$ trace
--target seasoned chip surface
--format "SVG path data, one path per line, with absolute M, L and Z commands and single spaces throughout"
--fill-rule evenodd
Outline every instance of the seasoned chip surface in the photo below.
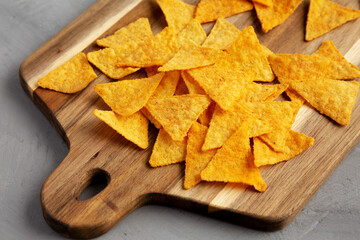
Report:
M 82 90 L 93 80 L 97 77 L 92 67 L 88 62 L 85 54 L 81 52 L 59 67 L 52 71 L 42 78 L 38 80 L 38 85 L 43 88 L 46 88 L 60 92 L 67 93 L 74 93 Z

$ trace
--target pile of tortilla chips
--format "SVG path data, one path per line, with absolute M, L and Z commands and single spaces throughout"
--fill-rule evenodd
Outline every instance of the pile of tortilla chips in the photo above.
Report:
M 120 29 L 112 35 L 97 41 L 98 45 L 106 48 L 87 54 L 87 59 L 109 77 L 117 79 L 144 68 L 149 77 L 132 80 L 125 80 L 95 85 L 95 91 L 111 109 L 111 111 L 94 110 L 95 115 L 127 139 L 143 149 L 148 147 L 148 124 L 150 120 L 159 131 L 149 162 L 152 167 L 164 166 L 175 163 L 186 162 L 184 188 L 188 189 L 203 181 L 229 182 L 246 184 L 261 192 L 265 191 L 267 186 L 260 173 L 260 166 L 271 165 L 291 159 L 313 145 L 314 139 L 291 129 L 300 108 L 305 102 L 342 125 L 348 125 L 359 87 L 359 82 L 342 80 L 360 77 L 360 69 L 346 61 L 331 41 L 326 41 L 313 55 L 287 54 L 275 54 L 260 44 L 252 26 L 245 28 L 241 31 L 223 18 L 219 18 L 208 37 L 205 33 L 199 21 L 191 15 L 201 11 L 178 0 L 157 0 L 165 15 L 169 25 L 154 37 L 148 19 L 142 18 Z M 203 1 L 198 4 L 203 7 L 216 2 L 221 8 L 225 3 L 234 4 L 233 10 L 241 1 Z M 291 101 L 275 101 L 284 91 Z M 259 1 L 254 4 L 268 4 L 272 1 Z M 276 76 L 280 83 L 270 84 Z M 71 59 L 68 64 L 76 64 Z

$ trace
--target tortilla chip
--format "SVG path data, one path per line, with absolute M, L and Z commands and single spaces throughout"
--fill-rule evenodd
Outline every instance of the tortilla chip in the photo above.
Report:
M 220 148 L 229 138 L 243 123 L 249 125 L 249 136 L 252 137 L 259 136 L 263 134 L 271 132 L 273 128 L 273 126 L 267 124 L 267 122 L 262 120 L 258 115 L 251 112 L 244 104 L 240 103 L 236 103 L 230 111 L 223 110 L 218 106 L 216 106 L 209 127 L 202 150 L 206 151 L 211 149 Z
M 289 160 L 307 149 L 314 144 L 314 138 L 306 136 L 305 134 L 300 133 L 290 130 L 287 140 L 285 145 L 284 152 L 276 152 L 271 149 L 268 145 L 259 138 L 253 138 L 254 145 L 253 146 L 254 151 L 255 165 L 258 167 L 266 165 L 272 165 L 280 162 Z
M 169 97 L 174 95 L 180 76 L 180 74 L 178 71 L 166 72 L 160 83 L 156 89 L 151 97 L 152 98 L 156 98 Z M 142 113 L 153 123 L 156 128 L 160 129 L 161 127 L 160 123 L 152 116 L 146 108 L 146 104 L 145 107 L 141 109 Z
M 158 65 L 163 65 L 173 57 L 178 50 L 178 45 L 175 36 L 175 34 L 172 28 L 167 27 L 149 41 L 140 44 L 132 43 L 131 42 L 121 47 L 117 47 L 115 50 L 118 57 L 117 60 L 117 67 L 148 67 Z
M 175 96 L 164 98 L 160 98 L 152 99 L 147 103 L 147 108 L 152 115 L 163 127 L 171 137 L 174 141 L 179 141 L 183 140 L 191 126 L 198 118 L 201 113 L 207 108 L 211 101 L 207 96 L 194 94 L 187 95 Z
M 261 4 L 265 6 L 273 6 L 273 0 L 254 0 L 252 1 L 260 4 Z
M 128 140 L 132 142 L 141 148 L 145 150 L 148 146 L 148 121 L 144 115 L 140 112 L 137 112 L 129 116 L 125 117 L 119 115 L 111 111 L 104 111 L 95 109 L 93 114 L 112 128 Z
M 268 31 L 284 22 L 295 10 L 298 6 L 303 0 L 272 0 L 273 3 L 272 6 L 266 6 L 262 4 L 255 2 L 254 1 L 254 6 L 258 17 L 261 23 L 263 32 L 268 32 Z
M 204 180 L 209 181 L 232 182 L 241 183 L 254 186 L 255 189 L 262 192 L 266 190 L 266 184 L 261 177 L 259 169 L 254 165 L 254 158 L 251 150 L 248 127 L 245 123 L 225 142 L 225 144 L 217 152 L 206 168 L 201 173 L 201 179 Z
M 165 73 L 160 73 L 149 78 L 138 79 L 134 80 L 126 80 L 115 82 L 102 84 L 98 84 L 95 86 L 95 90 L 99 95 L 110 107 L 113 111 L 120 115 L 125 116 L 129 116 L 140 110 L 148 101 L 159 84 Z
M 216 22 L 209 35 L 206 39 L 202 46 L 221 50 L 226 49 L 228 49 L 236 40 L 240 34 L 241 32 L 237 27 L 227 21 L 223 18 L 219 18 Z
M 179 46 L 179 49 L 186 49 L 189 45 L 191 46 L 195 44 L 196 45 L 201 45 L 205 40 L 207 36 L 200 23 L 195 19 L 194 19 L 180 32 L 179 32 L 176 38 Z
M 254 9 L 252 3 L 245 0 L 201 0 L 198 4 L 195 11 L 195 17 L 200 23 L 204 23 L 214 21 L 218 19 L 218 18 L 227 17 L 247 11 Z
M 326 115 L 342 125 L 346 125 L 350 123 L 350 119 L 352 110 L 354 106 L 359 88 L 359 83 L 355 81 L 340 81 L 329 79 L 322 79 L 318 79 L 298 80 L 294 80 L 288 81 L 291 87 L 299 94 L 303 97 L 315 108 L 321 113 Z
M 334 70 L 334 74 L 338 73 L 340 75 L 336 76 L 337 75 L 331 76 L 337 79 L 347 79 L 360 78 L 360 69 L 346 60 L 339 51 L 331 40 L 328 40 L 324 42 L 323 43 L 320 47 L 313 55 L 318 55 L 329 58 L 331 61 L 335 69 Z
M 166 64 L 159 68 L 158 71 L 165 71 L 184 70 L 202 67 L 212 65 L 223 55 L 222 51 L 210 48 L 201 47 L 194 44 L 192 45 L 188 45 L 185 49 L 181 49 L 177 52 L 173 58 L 169 60 Z
M 204 142 L 207 130 L 207 127 L 200 124 L 200 123 L 195 122 L 190 129 L 188 135 L 187 151 L 186 158 L 185 173 L 184 188 L 189 189 L 197 184 L 202 180 L 200 174 L 202 170 L 204 170 L 216 152 L 216 150 L 202 151 L 201 148 Z
M 216 104 L 213 100 L 211 103 L 205 111 L 199 116 L 198 121 L 200 123 L 203 125 L 208 127 L 212 118 L 213 114 L 215 110 Z
M 295 91 L 292 89 L 288 89 L 286 90 L 286 94 L 290 99 L 291 101 L 296 103 L 300 105 L 303 105 L 306 100 Z
M 246 85 L 253 80 L 253 73 L 250 68 L 250 70 L 244 71 L 239 68 L 229 68 L 220 64 L 216 64 L 212 66 L 189 70 L 188 72 L 200 86 L 222 109 L 227 110 L 231 108 L 235 101 L 241 97 L 246 89 Z
M 235 42 L 228 50 L 228 51 L 240 65 L 242 68 L 247 69 L 247 68 L 255 70 L 255 81 L 271 82 L 274 78 L 274 76 L 266 56 L 263 51 L 252 26 L 248 26 L 241 32 L 239 36 Z
M 280 102 L 266 102 L 262 103 L 256 102 L 247 102 L 245 106 L 254 114 L 256 115 L 273 128 L 271 132 L 259 136 L 263 141 L 267 143 L 270 147 L 276 151 L 280 152 L 284 151 L 286 141 L 288 133 L 291 128 L 296 116 L 295 111 L 297 114 L 299 106 L 291 102 L 285 101 Z
M 110 78 L 115 79 L 120 79 L 126 76 L 139 70 L 141 68 L 133 68 L 129 67 L 127 68 L 117 67 L 117 58 L 115 50 L 111 48 L 107 48 L 105 49 L 100 50 L 93 52 L 89 52 L 87 55 L 88 60 L 93 64 L 101 71 Z
M 195 10 L 195 6 L 194 6 L 187 4 L 180 0 L 156 0 L 156 1 L 160 7 L 164 14 L 167 22 L 169 26 L 173 28 L 175 32 L 176 33 L 180 32 L 193 18 Z
M 116 47 L 127 44 L 131 42 L 136 42 L 136 43 L 149 41 L 153 36 L 151 29 L 150 24 L 147 18 L 139 18 L 139 19 L 132 23 L 120 29 L 114 33 L 114 34 L 102 39 L 98 39 L 97 41 L 97 45 L 104 47 L 116 48 Z
M 269 61 L 271 65 L 272 69 L 277 77 L 285 80 L 290 79 L 294 79 L 321 78 L 325 75 L 333 76 L 337 74 L 332 67 L 331 61 L 329 58 L 317 55 L 313 55 L 289 54 L 278 54 L 269 56 Z
M 189 94 L 189 92 L 187 86 L 184 81 L 183 78 L 180 78 L 174 94 L 175 95 L 182 95 Z
M 50 72 L 45 76 L 38 80 L 38 84 L 40 87 L 49 89 L 65 93 L 74 93 L 82 90 L 93 80 L 97 77 L 97 76 L 90 64 L 88 62 L 85 53 L 80 52 L 62 65 Z
M 192 94 L 199 94 L 206 95 L 205 91 L 200 87 L 200 86 L 187 71 L 181 71 L 181 76 L 187 88 L 189 93 Z
M 252 102 L 256 102 L 273 101 L 283 92 L 288 88 L 288 84 L 280 84 L 268 85 L 252 83 L 247 84 L 247 89 L 238 101 Z
M 185 161 L 186 155 L 186 150 L 187 142 L 186 138 L 181 141 L 174 141 L 168 134 L 164 129 L 160 129 L 150 158 L 149 163 L 152 167 L 156 167 L 168 165 Z
M 305 37 L 306 41 L 310 41 L 328 32 L 337 27 L 342 25 L 347 22 L 355 19 L 360 17 L 360 10 L 356 10 L 344 7 L 340 5 L 330 1 L 326 0 L 311 0 L 308 15 L 306 27 L 306 35 Z

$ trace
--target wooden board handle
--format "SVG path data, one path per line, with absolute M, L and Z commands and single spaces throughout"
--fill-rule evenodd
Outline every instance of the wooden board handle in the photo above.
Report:
M 81 154 L 74 152 L 70 152 L 64 160 L 53 172 L 47 179 L 43 185 L 41 192 L 41 201 L 44 217 L 49 225 L 55 230 L 68 237 L 75 238 L 91 238 L 96 237 L 106 232 L 111 228 L 119 221 L 136 208 L 142 205 L 145 201 L 140 195 L 135 195 L 135 191 L 127 192 L 125 188 L 127 183 L 123 183 L 113 172 L 107 171 L 101 160 L 97 159 L 92 162 L 86 161 L 77 161 Z M 91 182 L 96 176 L 106 180 L 108 184 L 102 191 L 93 197 L 83 201 L 79 201 L 79 197 L 81 193 Z

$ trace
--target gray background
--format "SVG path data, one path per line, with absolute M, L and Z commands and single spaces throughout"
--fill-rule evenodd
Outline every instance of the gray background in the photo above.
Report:
M 63 239 L 49 228 L 42 217 L 39 199 L 40 188 L 46 178 L 66 156 L 68 151 L 61 138 L 22 90 L 19 84 L 18 71 L 21 62 L 35 50 L 92 4 L 95 0 L 12 0 L 0 0 L 0 106 L 0 239 Z M 147 206 L 135 211 L 118 224 L 113 230 L 98 239 L 246 239 L 250 238 L 257 239 L 360 239 L 360 144 L 358 144 L 292 223 L 283 230 L 270 233 L 256 231 L 180 210 L 156 206 Z

